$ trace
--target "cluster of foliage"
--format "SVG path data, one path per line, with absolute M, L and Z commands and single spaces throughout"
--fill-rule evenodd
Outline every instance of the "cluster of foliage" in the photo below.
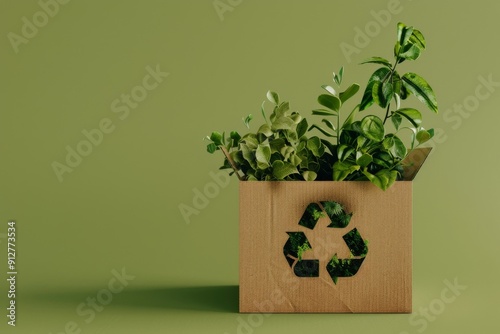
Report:
M 362 63 L 383 65 L 370 76 L 360 103 L 346 117 L 341 109 L 343 105 L 359 91 L 360 86 L 356 82 L 340 92 L 329 84 L 321 87 L 327 92 L 318 96 L 318 102 L 323 108 L 313 110 L 312 114 L 322 117 L 320 125 L 308 123 L 298 112 L 291 112 L 289 102 L 281 102 L 278 94 L 274 92 L 267 92 L 267 99 L 274 105 L 271 114 L 267 118 L 263 103 L 261 109 L 265 122 L 255 133 L 249 133 L 242 136 L 233 130 L 227 139 L 224 133 L 214 132 L 208 138 L 211 142 L 207 147 L 208 152 L 223 151 L 226 157 L 222 168 L 233 168 L 241 179 L 270 181 L 271 180 L 332 180 L 336 181 L 349 180 L 369 180 L 384 191 L 397 180 L 402 178 L 403 168 L 403 161 L 410 151 L 432 138 L 434 134 L 433 129 L 426 130 L 422 126 L 422 116 L 420 111 L 414 108 L 401 107 L 401 103 L 412 94 L 432 111 L 437 113 L 438 109 L 435 94 L 427 81 L 417 74 L 410 72 L 400 75 L 396 70 L 397 66 L 403 62 L 416 60 L 426 47 L 425 38 L 419 30 L 400 23 L 397 26 L 397 39 L 394 49 L 394 63 L 382 57 L 373 57 Z M 379 105 L 385 112 L 383 119 L 376 115 L 367 115 L 358 120 L 359 115 L 373 105 Z M 341 88 L 345 69 L 341 68 L 337 73 L 333 73 L 333 84 Z M 410 147 L 408 149 L 402 140 L 409 136 Z M 244 121 L 248 128 L 252 118 L 250 114 Z M 309 133 L 313 130 L 321 133 L 323 138 Z M 386 124 L 389 119 L 392 125 Z
M 325 150 L 325 143 L 317 136 L 307 137 L 308 127 L 307 120 L 297 112 L 290 112 L 289 102 L 281 102 L 277 93 L 268 91 L 267 98 L 273 105 L 272 113 L 267 118 L 263 102 L 261 111 L 266 123 L 260 126 L 256 133 L 248 133 L 242 137 L 235 131 L 231 132 L 227 140 L 224 135 L 214 131 L 208 139 L 212 141 L 206 149 L 211 152 L 224 147 L 232 160 L 243 173 L 247 180 L 259 180 L 263 181 L 278 180 L 331 180 L 332 167 L 334 162 L 333 156 Z M 226 158 L 223 168 L 232 168 L 230 161 Z M 250 115 L 244 121 L 247 127 L 251 119 Z

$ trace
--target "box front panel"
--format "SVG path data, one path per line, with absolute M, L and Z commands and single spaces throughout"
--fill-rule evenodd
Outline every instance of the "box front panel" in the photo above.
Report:
M 394 186 L 384 192 L 368 182 L 240 182 L 240 312 L 411 312 L 411 277 L 412 187 L 411 182 L 396 182 Z

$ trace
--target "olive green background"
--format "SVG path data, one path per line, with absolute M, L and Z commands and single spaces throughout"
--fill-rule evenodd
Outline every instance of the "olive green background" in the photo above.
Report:
M 387 10 L 389 1 L 252 1 L 220 0 L 232 8 L 219 17 L 211 0 L 177 1 L 72 1 L 59 7 L 59 12 L 15 53 L 7 36 L 10 32 L 21 34 L 24 16 L 30 20 L 41 9 L 37 1 L 1 0 L 0 5 L 0 233 L 6 233 L 9 218 L 17 221 L 18 296 L 17 327 L 6 326 L 6 235 L 0 235 L 0 329 L 9 333 L 61 333 L 68 322 L 75 321 L 83 333 L 238 333 L 239 320 L 260 324 L 240 333 L 362 332 L 383 333 L 493 333 L 500 329 L 497 318 L 499 292 L 498 199 L 499 175 L 498 134 L 500 86 L 461 116 L 450 109 L 456 104 L 473 103 L 480 76 L 500 82 L 497 41 L 499 2 L 482 0 L 473 2 L 400 0 L 400 13 L 392 15 L 387 26 L 379 25 L 370 11 Z M 268 89 L 276 90 L 297 110 L 308 116 L 321 92 L 320 84 L 331 83 L 331 72 L 345 65 L 345 82 L 359 82 L 363 87 L 375 66 L 357 64 L 372 55 L 391 57 L 397 21 L 418 27 L 427 38 L 428 48 L 417 62 L 401 64 L 401 70 L 416 71 L 431 83 L 438 96 L 440 115 L 424 112 L 424 125 L 441 129 L 442 136 L 414 184 L 414 319 L 409 315 L 275 315 L 261 319 L 237 314 L 238 254 L 238 181 L 234 179 L 187 223 L 179 211 L 179 204 L 192 205 L 195 189 L 203 190 L 212 180 L 208 172 L 216 171 L 223 157 L 206 154 L 204 136 L 214 130 L 245 130 L 241 118 L 252 112 L 260 123 L 259 107 Z M 81 131 L 95 129 L 103 118 L 110 118 L 116 128 L 59 183 L 51 165 L 55 161 L 64 163 L 67 145 L 74 149 L 85 138 Z M 106 288 L 114 270 L 124 269 L 136 278 L 88 323 L 75 312 L 78 305 Z M 110 103 L 143 82 L 147 66 L 156 67 L 171 74 L 122 120 L 112 110 Z M 468 288 L 431 321 L 423 320 L 421 309 L 437 305 L 446 281 L 456 279 Z M 356 27 L 364 31 L 367 23 L 373 37 L 347 60 L 340 47 L 342 42 L 355 46 Z M 412 105 L 425 109 L 414 99 Z

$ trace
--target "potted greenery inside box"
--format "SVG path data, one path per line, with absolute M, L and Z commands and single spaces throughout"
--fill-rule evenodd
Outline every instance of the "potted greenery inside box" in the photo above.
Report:
M 240 312 L 411 312 L 411 182 L 405 170 L 412 164 L 411 158 L 419 146 L 433 137 L 435 131 L 423 128 L 421 111 L 403 105 L 412 94 L 434 113 L 438 111 L 436 97 L 430 85 L 420 76 L 412 72 L 400 73 L 401 63 L 418 59 L 427 44 L 420 30 L 398 23 L 393 62 L 380 57 L 373 57 L 362 63 L 380 65 L 368 80 L 360 103 L 351 111 L 343 109 L 343 105 L 358 94 L 360 86 L 354 83 L 342 90 L 344 68 L 333 74 L 334 85 L 321 86 L 326 91 L 318 97 L 319 108 L 311 111 L 320 121 L 310 122 L 298 112 L 292 112 L 288 102 L 281 101 L 277 93 L 269 91 L 266 97 L 273 106 L 270 114 L 266 114 L 263 102 L 261 112 L 265 122 L 254 131 L 241 136 L 236 130 L 229 134 L 214 132 L 209 136 L 208 152 L 222 151 L 225 157 L 222 169 L 231 169 L 241 181 L 240 186 Z M 317 239 L 348 225 L 356 227 L 342 236 L 348 247 L 330 250 L 335 254 L 321 255 L 306 233 L 315 234 Z M 383 109 L 379 114 L 368 114 L 367 109 L 374 104 Z M 324 251 L 337 243 L 322 241 Z M 253 182 L 249 181 L 316 181 L 312 182 Z M 243 121 L 248 126 L 253 117 L 249 115 Z M 355 279 L 339 281 L 339 277 L 350 277 Z M 371 240 L 369 253 L 366 240 Z M 325 229 L 317 233 L 316 227 Z M 326 219 L 330 224 L 319 223 Z M 282 275 L 292 274 L 286 279 Z

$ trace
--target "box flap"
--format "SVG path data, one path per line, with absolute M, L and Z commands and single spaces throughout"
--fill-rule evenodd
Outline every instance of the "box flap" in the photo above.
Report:
M 417 148 L 411 151 L 407 157 L 403 161 L 404 171 L 403 176 L 403 180 L 407 181 L 411 181 L 413 180 L 423 164 L 430 153 L 432 149 L 431 147 L 426 147 L 424 148 Z

